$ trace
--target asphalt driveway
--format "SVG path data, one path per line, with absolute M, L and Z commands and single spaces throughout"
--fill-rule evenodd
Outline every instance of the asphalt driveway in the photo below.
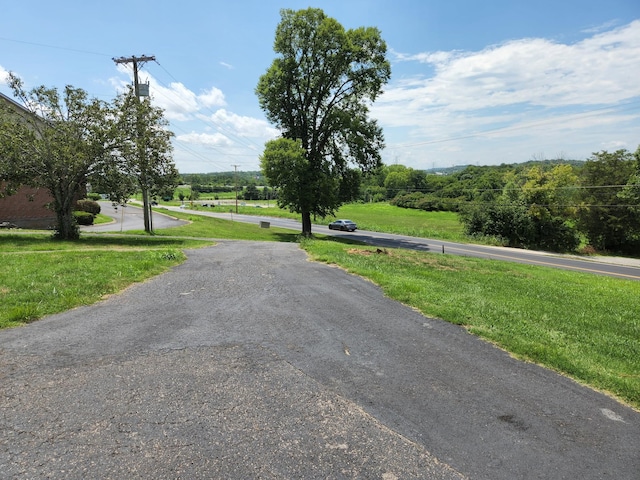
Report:
M 189 260 L 168 273 L 132 287 L 93 306 L 75 309 L 20 328 L 0 331 L 0 478 L 351 478 L 594 479 L 598 478 L 637 479 L 640 471 L 640 414 L 608 397 L 540 367 L 514 360 L 506 353 L 466 333 L 462 328 L 429 318 L 384 297 L 376 286 L 337 268 L 310 262 L 295 244 L 229 241 L 204 249 L 188 251 Z

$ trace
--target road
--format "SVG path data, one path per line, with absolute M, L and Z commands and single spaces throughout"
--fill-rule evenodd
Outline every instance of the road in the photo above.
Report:
M 144 226 L 143 209 L 138 206 L 133 205 L 119 206 L 115 206 L 110 202 L 103 201 L 99 202 L 102 214 L 109 216 L 114 220 L 110 223 L 93 225 L 80 227 L 82 231 L 94 233 L 99 232 L 118 232 L 132 230 L 144 230 Z M 153 228 L 167 228 L 187 224 L 188 222 L 176 219 L 154 211 L 151 217 Z
M 329 231 L 327 226 L 317 224 L 312 227 L 314 232 L 352 239 L 383 248 L 406 248 L 437 253 L 443 253 L 517 262 L 526 264 L 546 266 L 633 280 L 640 280 L 640 259 L 617 257 L 581 257 L 511 248 L 464 244 L 439 240 L 360 230 L 352 232 Z M 100 202 L 103 214 L 112 216 L 114 223 L 82 227 L 83 232 L 114 232 L 126 230 L 142 230 L 144 226 L 142 210 L 134 205 L 114 209 L 110 202 Z M 228 212 L 184 209 L 180 207 L 164 207 L 168 210 L 188 211 L 195 214 L 216 217 L 241 222 L 258 224 L 262 221 L 268 221 L 271 226 L 301 231 L 300 221 L 276 217 L 234 214 L 232 210 Z M 154 228 L 168 228 L 187 223 L 155 211 L 152 217 Z
M 543 368 L 517 360 L 457 326 L 423 316 L 412 309 L 386 298 L 374 284 L 330 266 L 310 261 L 295 243 L 222 241 L 215 246 L 187 251 L 188 260 L 169 272 L 132 287 L 97 304 L 54 315 L 24 327 L 0 331 L 0 477 L 67 479 L 104 478 L 251 478 L 492 479 L 598 479 L 637 480 L 640 467 L 640 414 L 608 397 Z
M 636 259 L 616 257 L 580 257 L 512 248 L 464 244 L 439 240 L 359 230 L 355 232 L 342 232 L 328 229 L 326 225 L 312 225 L 313 232 L 358 240 L 376 246 L 384 248 L 408 248 L 418 250 L 508 261 L 534 265 L 546 266 L 633 280 L 640 280 L 640 259 Z M 268 221 L 273 226 L 301 231 L 300 221 L 264 216 L 239 215 L 234 213 L 223 213 L 200 210 L 192 212 L 202 215 L 211 216 L 242 222 L 257 224 L 261 221 Z M 170 211 L 179 207 L 170 207 Z

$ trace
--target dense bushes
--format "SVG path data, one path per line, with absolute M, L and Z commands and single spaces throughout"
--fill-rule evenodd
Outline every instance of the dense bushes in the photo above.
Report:
M 467 234 L 475 236 L 484 236 L 498 238 L 505 246 L 519 247 L 559 252 L 571 252 L 576 250 L 581 242 L 576 229 L 562 218 L 549 215 L 533 215 L 529 207 L 522 203 L 498 203 L 492 205 L 472 206 L 465 209 L 460 215 Z
M 73 214 L 77 224 L 86 226 L 87 225 L 93 225 L 95 216 L 92 214 L 88 212 L 82 211 L 74 211 Z
M 587 161 L 533 161 L 525 164 L 503 165 L 492 167 L 469 166 L 459 171 L 443 175 L 426 175 L 420 180 L 411 169 L 396 165 L 381 171 L 388 175 L 377 183 L 385 186 L 387 194 L 396 194 L 390 203 L 399 207 L 433 211 L 458 211 L 467 234 L 494 237 L 506 245 L 563 252 L 575 251 L 584 242 L 583 247 L 591 247 L 595 250 L 640 255 L 640 148 L 634 153 L 624 150 L 594 153 Z
M 76 210 L 89 213 L 94 216 L 99 214 L 101 210 L 99 203 L 93 200 L 85 199 L 81 200 L 78 200 L 76 204 Z
M 93 225 L 94 220 L 96 215 L 100 214 L 101 208 L 99 203 L 93 200 L 87 199 L 83 199 L 76 202 L 76 209 L 73 213 L 75 220 L 78 225 Z
M 426 194 L 419 192 L 414 192 L 407 194 L 398 196 L 391 200 L 390 204 L 400 207 L 416 209 L 427 211 L 458 211 L 459 200 L 454 198 L 447 198 L 437 197 L 431 194 Z

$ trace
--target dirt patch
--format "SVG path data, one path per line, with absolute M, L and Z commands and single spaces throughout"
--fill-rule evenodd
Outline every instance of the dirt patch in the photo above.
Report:
M 378 248 L 375 250 L 365 250 L 357 249 L 353 248 L 355 249 L 349 249 L 346 253 L 353 254 L 367 256 L 383 254 L 384 255 L 392 256 L 392 254 L 388 251 L 386 249 L 382 249 Z
M 438 270 L 449 271 L 460 271 L 465 269 L 458 265 L 454 266 L 441 263 L 441 259 L 434 257 L 420 257 L 413 262 L 418 265 L 431 267 Z

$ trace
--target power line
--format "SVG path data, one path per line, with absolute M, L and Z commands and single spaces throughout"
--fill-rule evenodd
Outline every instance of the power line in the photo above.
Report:
M 17 43 L 42 47 L 54 49 L 70 51 L 72 52 L 86 54 L 100 56 L 110 57 L 111 55 L 103 53 L 73 48 L 57 46 L 53 45 L 34 42 L 12 39 L 4 37 L 0 37 L 0 40 Z
M 254 146 L 260 148 L 262 146 L 251 140 L 236 134 L 233 131 L 216 121 L 211 117 L 207 117 L 207 121 L 198 116 L 194 116 L 194 120 L 199 122 L 206 126 L 210 124 L 220 133 L 239 146 L 252 150 Z M 208 146 L 206 147 L 226 157 L 257 157 L 258 153 L 254 151 L 245 154 L 239 153 L 231 153 L 223 151 L 218 146 Z M 172 101 L 180 101 L 181 99 L 171 87 L 156 77 L 155 80 L 167 90 L 174 98 L 170 98 L 163 92 L 158 91 L 158 95 Z M 155 63 L 173 80 L 178 83 L 183 84 L 170 72 L 156 60 Z M 199 110 L 206 110 L 213 116 L 215 113 L 209 107 L 205 106 Z M 177 129 L 188 135 L 186 131 L 180 128 L 174 123 L 172 129 Z M 221 166 L 219 163 L 208 160 L 204 160 L 220 168 Z M 191 149 L 186 149 L 191 153 L 203 159 L 201 155 L 197 154 Z M 184 143 L 176 139 L 174 141 L 179 142 L 184 148 Z
M 227 128 L 214 120 L 213 118 L 208 118 L 208 121 L 216 127 L 220 131 L 230 136 L 238 143 L 248 148 L 250 143 L 255 147 L 262 148 L 262 146 L 250 139 L 237 135 Z M 162 65 L 158 61 L 154 62 L 177 83 L 183 84 Z M 213 115 L 216 113 L 207 106 L 205 106 L 206 111 L 207 111 Z M 163 83 L 159 81 L 158 82 L 162 85 L 169 90 L 173 92 L 170 87 Z

